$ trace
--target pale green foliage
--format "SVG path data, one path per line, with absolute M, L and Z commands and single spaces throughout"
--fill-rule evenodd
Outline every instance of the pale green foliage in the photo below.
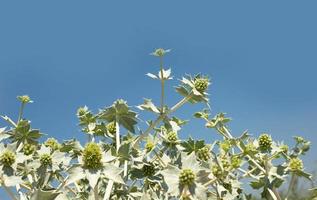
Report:
M 43 135 L 38 129 L 31 128 L 30 121 L 22 117 L 25 105 L 33 101 L 27 95 L 19 96 L 18 100 L 22 103 L 17 122 L 6 116 L 0 116 L 9 124 L 10 128 L 0 128 L 0 183 L 13 199 L 28 200 L 48 200 L 77 199 L 98 200 L 102 199 L 127 200 L 174 199 L 211 200 L 215 199 L 232 200 L 236 199 L 247 200 L 255 198 L 249 192 L 260 195 L 265 199 L 280 199 L 293 196 L 291 192 L 278 192 L 291 176 L 293 180 L 303 177 L 311 181 L 311 175 L 305 172 L 305 168 L 301 158 L 310 148 L 310 142 L 301 137 L 294 137 L 296 145 L 292 148 L 280 142 L 275 142 L 272 136 L 266 133 L 254 138 L 246 131 L 237 136 L 232 135 L 228 125 L 231 119 L 221 112 L 211 117 L 208 91 L 211 83 L 210 78 L 201 74 L 183 77 L 175 91 L 183 97 L 173 106 L 165 105 L 164 87 L 172 80 L 171 69 L 164 69 L 163 58 L 171 51 L 160 48 L 151 53 L 160 60 L 160 69 L 157 75 L 150 73 L 146 74 L 161 83 L 161 97 L 159 106 L 149 98 L 145 98 L 141 105 L 136 106 L 139 110 L 150 112 L 155 115 L 155 119 L 148 120 L 140 119 L 137 113 L 122 99 L 117 100 L 111 105 L 95 113 L 86 106 L 80 107 L 77 111 L 77 115 L 82 132 L 87 135 L 87 141 L 83 144 L 75 139 L 59 142 L 53 138 L 49 138 L 41 144 L 40 139 Z M 188 124 L 189 120 L 178 119 L 173 113 L 187 103 L 200 103 L 207 108 L 195 113 L 194 117 L 204 120 L 207 129 L 203 129 L 206 135 L 219 134 L 222 139 L 214 141 L 210 144 L 206 144 L 204 140 L 195 140 L 191 137 L 182 141 L 180 134 L 184 125 Z M 244 190 L 247 183 L 256 191 Z M 290 190 L 294 187 L 294 181 L 291 181 Z M 312 195 L 317 189 L 312 189 Z

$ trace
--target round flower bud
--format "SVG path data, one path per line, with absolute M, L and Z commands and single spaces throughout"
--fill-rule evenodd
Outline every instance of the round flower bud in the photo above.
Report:
M 287 153 L 289 148 L 287 145 L 281 145 L 280 148 L 282 152 Z
M 153 165 L 149 165 L 145 164 L 144 166 L 143 164 L 142 170 L 145 176 L 153 176 L 155 173 L 155 167 Z
M 154 144 L 151 142 L 147 142 L 145 146 L 146 152 L 150 152 L 154 147 Z
M 210 159 L 211 155 L 209 147 L 206 146 L 202 148 L 197 151 L 197 155 L 200 160 L 206 161 Z
M 221 149 L 225 151 L 226 152 L 228 152 L 230 149 L 231 145 L 229 140 L 225 140 L 219 144 Z
M 303 170 L 303 163 L 301 159 L 297 158 L 291 158 L 289 162 L 289 167 L 291 171 L 298 171 Z
M 17 97 L 19 101 L 20 101 L 24 104 L 29 103 L 33 102 L 32 101 L 28 95 L 22 95 L 24 96 L 19 96 Z
M 50 147 L 52 151 L 53 150 L 58 150 L 60 147 L 60 145 L 56 139 L 52 138 L 48 138 L 45 142 L 44 144 L 46 147 Z
M 87 111 L 88 111 L 87 107 L 82 107 L 78 108 L 77 112 L 77 116 L 81 117 L 82 116 L 86 115 Z
M 171 131 L 171 132 L 168 133 L 167 136 L 168 141 L 174 143 L 178 140 L 178 136 L 176 132 Z
M 40 163 L 45 166 L 53 165 L 52 164 L 52 159 L 50 154 L 44 154 L 42 155 L 41 155 L 40 159 Z
M 195 89 L 201 93 L 203 93 L 207 90 L 209 82 L 210 81 L 206 78 L 196 78 L 194 81 L 194 85 Z
M 109 123 L 108 123 L 106 127 L 108 132 L 112 134 L 115 134 L 116 132 L 116 126 L 115 122 L 111 122 Z
M 84 149 L 83 154 L 83 158 L 82 158 L 84 163 L 84 167 L 88 169 L 97 169 L 101 167 L 102 167 L 102 161 L 101 163 L 102 157 L 102 151 L 100 147 L 95 143 L 91 142 L 92 143 L 88 143 Z
M 189 186 L 193 184 L 195 180 L 196 176 L 192 170 L 190 169 L 183 169 L 180 174 L 179 177 L 179 182 L 181 185 L 185 185 Z
M 271 149 L 272 141 L 272 139 L 270 135 L 266 134 L 261 134 L 263 135 L 260 135 L 258 139 L 260 148 L 263 150 L 267 150 Z
M 231 164 L 232 168 L 234 168 L 235 169 L 240 167 L 241 165 L 242 160 L 241 159 L 239 156 L 235 155 L 233 156 L 232 156 L 231 160 Z
M 244 153 L 247 154 L 251 154 L 256 151 L 256 149 L 253 143 L 249 143 L 245 145 L 245 149 Z
M 222 172 L 221 168 L 217 165 L 213 165 L 211 170 L 214 176 L 216 177 L 220 177 L 222 174 Z
M 159 48 L 155 50 L 152 54 L 152 55 L 160 57 L 164 56 L 168 51 L 169 53 L 169 50 L 165 50 L 161 48 Z
M 14 153 L 15 152 L 9 151 L 11 150 L 6 150 L 0 157 L 0 159 L 1 163 L 5 166 L 10 166 L 16 161 L 16 157 Z
M 35 145 L 30 144 L 26 143 L 28 144 L 24 144 L 23 149 L 24 156 L 25 155 L 30 155 L 34 153 L 36 149 Z

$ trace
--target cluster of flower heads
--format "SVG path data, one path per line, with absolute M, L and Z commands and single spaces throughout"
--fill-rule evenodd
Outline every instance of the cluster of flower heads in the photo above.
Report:
M 232 135 L 228 125 L 231 119 L 222 112 L 212 117 L 208 109 L 195 113 L 194 117 L 204 120 L 207 129 L 206 134 L 211 135 L 211 143 L 207 143 L 203 140 L 182 139 L 181 134 L 188 121 L 175 117 L 174 112 L 186 103 L 202 103 L 209 107 L 208 91 L 210 84 L 210 79 L 206 76 L 199 74 L 194 76 L 187 76 L 182 78 L 180 85 L 176 87 L 176 91 L 183 97 L 178 103 L 170 107 L 166 105 L 157 106 L 149 99 L 145 99 L 144 103 L 136 107 L 141 110 L 151 112 L 157 116 L 156 120 L 149 120 L 146 129 L 142 130 L 138 125 L 140 121 L 136 113 L 122 100 L 115 101 L 112 105 L 94 113 L 85 106 L 78 109 L 77 114 L 81 131 L 87 135 L 87 142 L 83 143 L 75 139 L 60 142 L 53 138 L 49 138 L 41 144 L 43 134 L 37 129 L 32 129 L 29 121 L 24 119 L 21 112 L 17 122 L 6 116 L 1 116 L 12 128 L 0 128 L 0 183 L 13 199 L 29 200 L 56 199 L 134 199 L 138 200 L 181 199 L 205 200 L 210 199 L 251 199 L 250 191 L 244 191 L 244 185 L 248 184 L 255 190 L 261 191 L 261 197 L 268 199 L 282 199 L 278 191 L 288 176 L 311 179 L 311 175 L 306 172 L 301 157 L 309 150 L 310 142 L 301 137 L 294 137 L 296 144 L 292 149 L 285 144 L 273 141 L 274 137 L 267 133 L 260 134 L 259 137 L 252 137 L 247 131 L 236 137 Z M 159 75 L 147 74 L 151 78 L 164 82 L 172 79 L 171 70 L 165 70 L 162 64 Z M 162 59 L 171 50 L 157 49 L 151 54 Z M 28 95 L 18 97 L 23 109 L 26 104 L 33 102 Z M 214 134 L 219 134 L 222 140 L 215 140 Z M 242 181 L 246 178 L 252 182 Z

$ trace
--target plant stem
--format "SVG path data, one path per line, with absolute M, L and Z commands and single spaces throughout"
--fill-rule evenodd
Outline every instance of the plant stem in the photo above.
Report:
M 136 141 L 136 143 L 144 138 L 156 125 L 168 115 L 174 112 L 183 105 L 191 98 L 193 94 L 191 92 L 189 95 L 185 97 L 173 106 L 171 109 L 159 116 L 158 117 L 146 130 L 142 133 Z
M 293 173 L 292 173 L 290 182 L 287 193 L 285 199 L 287 200 L 289 196 L 290 195 L 296 181 L 296 175 Z
M 120 131 L 119 120 L 117 116 L 116 119 L 116 149 L 118 152 L 120 145 Z M 108 200 L 110 198 L 111 192 L 114 182 L 111 180 L 110 179 L 107 185 L 104 197 L 104 200 Z M 120 163 L 118 162 L 120 161 L 116 161 L 114 165 L 118 167 Z
M 21 119 L 23 114 L 24 106 L 25 108 L 25 103 L 22 102 L 19 112 L 18 119 L 18 123 Z
M 160 76 L 161 82 L 161 114 L 165 113 L 164 112 L 164 83 L 165 79 L 164 81 L 163 70 L 163 58 L 161 55 L 160 60 L 160 72 L 161 78 Z

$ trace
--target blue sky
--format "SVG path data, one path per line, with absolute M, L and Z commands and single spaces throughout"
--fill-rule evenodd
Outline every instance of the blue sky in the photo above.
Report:
M 305 162 L 316 165 L 315 146 L 317 142 L 317 105 L 316 56 L 317 50 L 316 1 L 151 1 L 106 1 L 27 1 L 16 2 L 8 1 L 0 3 L 0 113 L 16 117 L 18 108 L 17 95 L 28 94 L 33 98 L 35 103 L 27 107 L 26 117 L 32 120 L 33 128 L 40 128 L 44 132 L 61 140 L 80 136 L 75 113 L 79 106 L 86 105 L 96 112 L 98 108 L 110 105 L 117 98 L 125 98 L 132 107 L 141 103 L 143 97 L 151 98 L 158 102 L 160 84 L 150 79 L 143 74 L 158 71 L 158 60 L 148 55 L 153 49 L 160 47 L 172 49 L 165 62 L 167 67 L 172 67 L 175 79 L 168 84 L 167 102 L 171 105 L 181 97 L 172 91 L 179 78 L 186 73 L 194 74 L 200 72 L 210 75 L 213 82 L 210 92 L 213 113 L 225 112 L 234 119 L 230 126 L 235 136 L 247 128 L 251 134 L 258 135 L 262 132 L 268 132 L 276 139 L 291 143 L 293 135 L 302 135 L 313 142 L 312 150 Z M 191 135 L 196 138 L 203 138 L 210 142 L 215 139 L 215 132 L 205 129 L 201 121 L 192 119 L 192 113 L 201 109 L 203 106 L 186 106 L 178 113 L 183 118 L 192 120 L 193 126 L 185 128 L 181 135 L 185 137 Z M 149 117 L 153 116 L 140 114 L 140 118 Z M 6 125 L 0 121 L 0 126 Z

